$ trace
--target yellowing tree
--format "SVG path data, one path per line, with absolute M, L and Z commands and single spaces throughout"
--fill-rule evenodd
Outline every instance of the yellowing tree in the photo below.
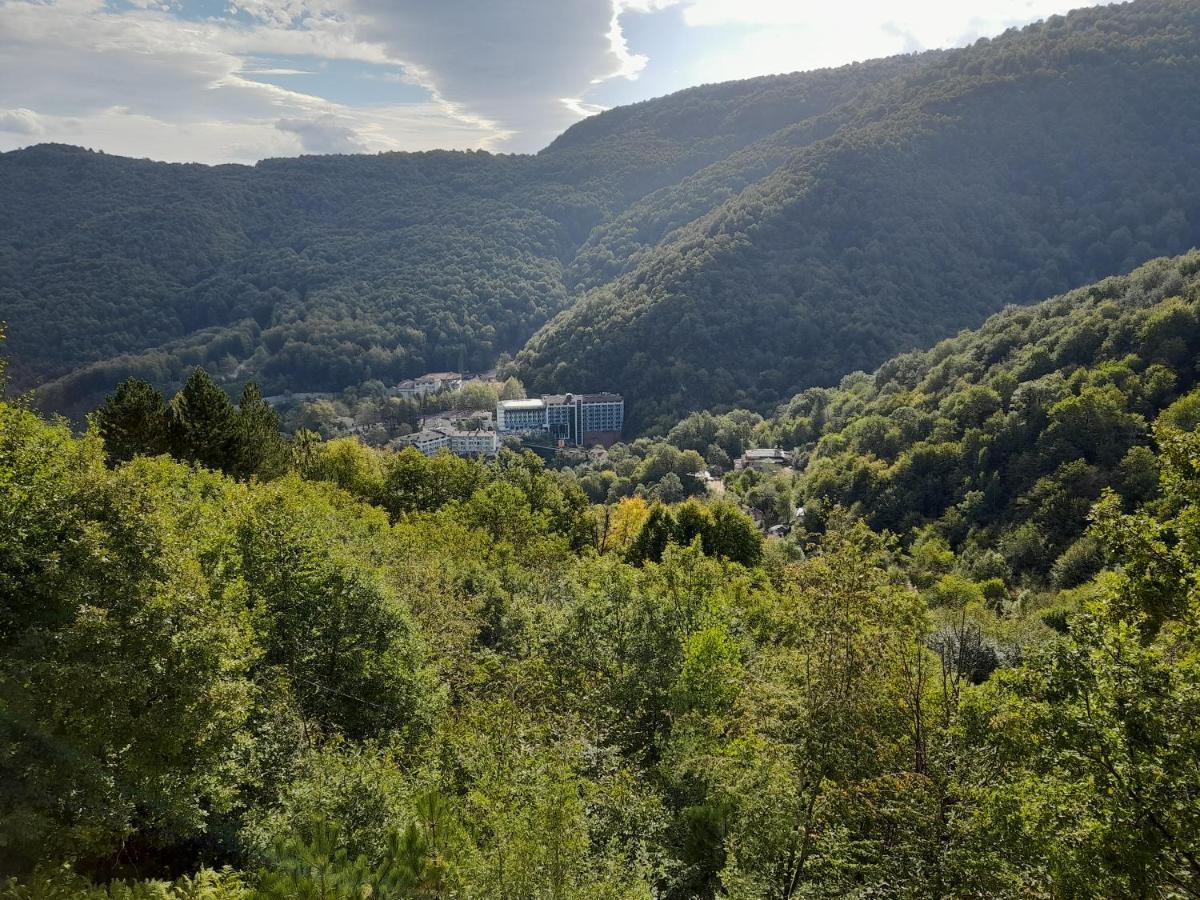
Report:
M 640 531 L 649 515 L 649 506 L 642 497 L 629 497 L 621 500 L 611 510 L 608 521 L 607 539 L 602 544 L 602 550 L 622 553 L 626 552 Z

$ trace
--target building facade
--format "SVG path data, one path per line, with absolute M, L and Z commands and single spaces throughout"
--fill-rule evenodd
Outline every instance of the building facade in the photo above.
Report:
M 497 404 L 496 419 L 497 430 L 502 433 L 546 433 L 551 441 L 578 446 L 610 445 L 620 439 L 623 426 L 624 402 L 621 395 L 609 393 L 548 395 L 535 399 L 501 401 Z
M 450 451 L 461 456 L 495 456 L 499 449 L 499 439 L 494 431 L 459 431 L 450 431 Z
M 460 373 L 446 372 L 428 373 L 417 378 L 404 381 L 398 384 L 395 389 L 398 395 L 412 397 L 434 394 L 447 390 L 457 390 L 463 385 L 463 377 Z
M 499 449 L 499 439 L 494 431 L 463 431 L 451 428 L 429 428 L 400 438 L 396 443 L 401 446 L 411 446 L 428 456 L 433 456 L 442 450 L 447 450 L 457 455 L 466 457 L 485 456 L 495 456 Z
M 547 430 L 546 403 L 541 399 L 523 399 L 517 400 L 498 401 L 495 418 L 497 431 L 504 433 L 526 433 Z

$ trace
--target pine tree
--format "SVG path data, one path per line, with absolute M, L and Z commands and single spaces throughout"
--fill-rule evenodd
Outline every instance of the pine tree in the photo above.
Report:
M 159 455 L 168 451 L 169 443 L 167 430 L 168 413 L 165 398 L 151 385 L 142 379 L 130 378 L 120 384 L 117 389 L 93 415 L 93 423 L 103 439 L 110 463 L 125 462 L 138 455 Z
M 236 434 L 237 416 L 236 410 L 226 394 L 202 368 L 196 368 L 183 388 L 172 400 L 170 412 L 170 429 L 173 454 L 181 459 L 196 462 L 213 469 L 226 469 L 230 467 Z
M 231 473 L 239 477 L 257 475 L 261 478 L 272 478 L 282 474 L 286 470 L 288 459 L 288 447 L 279 430 L 279 421 L 277 413 L 265 400 L 256 384 L 250 382 L 243 390 L 238 406 L 235 427 L 235 442 Z

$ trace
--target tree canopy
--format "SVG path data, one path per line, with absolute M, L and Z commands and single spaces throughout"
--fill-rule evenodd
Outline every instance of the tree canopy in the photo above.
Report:
M 1197 10 L 1189 0 L 1141 0 L 1084 9 L 954 51 L 916 54 L 832 69 L 709 85 L 603 113 L 576 125 L 534 157 L 444 152 L 267 160 L 253 167 L 173 165 L 113 157 L 64 146 L 39 146 L 0 155 L 0 311 L 8 323 L 15 384 L 39 389 L 41 407 L 79 417 L 131 375 L 173 394 L 199 365 L 235 394 L 251 379 L 267 394 L 344 391 L 439 370 L 484 371 L 514 353 L 513 371 L 531 392 L 615 390 L 626 395 L 628 436 L 716 405 L 765 411 L 785 397 L 973 326 L 1008 304 L 1030 302 L 1200 244 L 1200 176 L 1191 162 L 1200 114 Z
M 170 403 L 143 383 L 123 384 L 81 435 L 17 402 L 0 402 L 0 881 L 3 897 L 400 898 L 797 898 L 807 896 L 1185 896 L 1200 892 L 1195 588 L 1200 566 L 1200 436 L 1194 426 L 1197 259 L 1189 255 L 992 319 L 982 328 L 828 389 L 809 389 L 766 419 L 747 412 L 692 415 L 659 440 L 643 439 L 584 464 L 504 451 L 491 462 L 390 450 L 304 433 L 285 443 L 250 387 L 237 405 L 201 370 Z M 796 449 L 776 470 L 726 473 L 724 497 L 666 498 L 685 470 L 768 439 Z M 800 500 L 805 511 L 786 537 L 764 537 L 743 506 L 759 513 Z M 589 499 L 589 478 L 606 473 L 633 490 Z

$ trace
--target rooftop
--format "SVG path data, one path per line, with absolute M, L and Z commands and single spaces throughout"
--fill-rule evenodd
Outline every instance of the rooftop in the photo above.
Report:
M 608 392 L 581 394 L 582 401 L 586 403 L 613 402 L 620 402 L 623 400 L 622 395 Z
M 746 450 L 744 454 L 744 458 L 749 459 L 786 459 L 788 455 L 782 448 L 755 448 Z
M 431 412 L 426 415 L 426 420 L 439 420 L 456 421 L 466 419 L 473 419 L 490 420 L 495 413 L 491 410 L 474 410 L 466 408 L 452 408 L 446 410 Z
M 445 435 L 441 430 L 433 429 L 426 429 L 405 435 L 398 439 L 402 442 L 409 443 L 415 443 L 430 440 L 442 439 Z
M 527 410 L 536 410 L 544 408 L 544 403 L 542 399 L 538 398 L 529 398 L 531 399 L 509 400 L 505 400 L 499 401 L 498 407 L 506 411 Z
M 397 440 L 402 442 L 413 443 L 430 440 L 435 440 L 452 437 L 467 437 L 489 439 L 495 432 L 485 431 L 467 431 L 451 427 L 438 427 L 436 428 L 429 428 L 403 436 Z
M 562 394 L 547 394 L 541 396 L 547 405 L 562 405 L 578 400 L 586 403 L 619 402 L 623 399 L 621 395 L 607 392 L 575 394 L 570 393 Z

